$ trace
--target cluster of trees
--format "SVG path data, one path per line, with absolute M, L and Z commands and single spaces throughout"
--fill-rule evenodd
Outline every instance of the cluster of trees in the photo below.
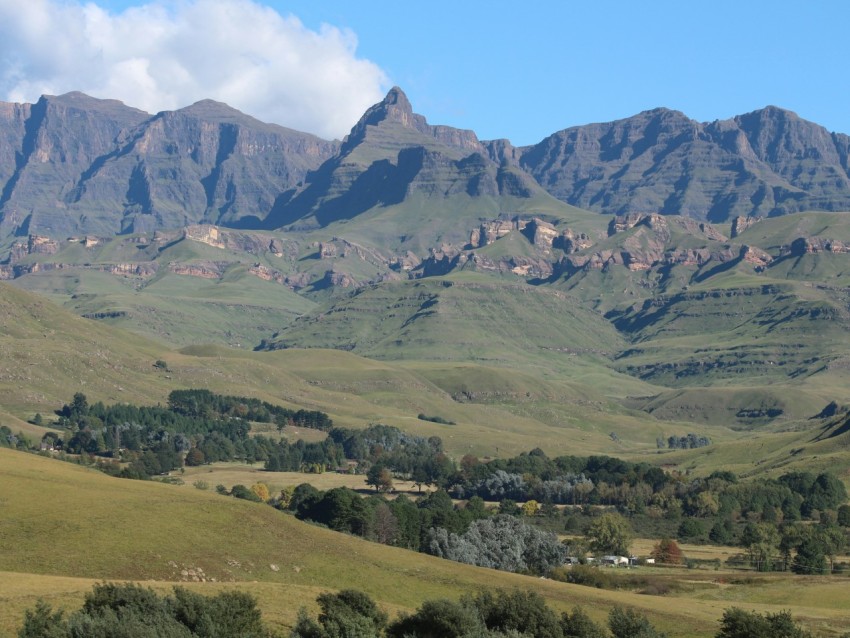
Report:
M 540 449 L 509 459 L 480 463 L 474 458 L 464 457 L 457 472 L 443 483 L 454 498 L 469 498 L 474 495 L 490 500 L 537 501 L 544 504 L 591 505 L 614 506 L 627 516 L 683 521 L 678 537 L 688 540 L 709 540 L 721 543 L 735 542 L 736 528 L 748 521 L 778 523 L 783 521 L 818 520 L 823 512 L 837 513 L 848 497 L 843 483 L 831 473 L 791 472 L 778 478 L 739 482 L 734 472 L 718 471 L 705 478 L 695 478 L 667 472 L 645 463 L 633 463 L 606 456 L 575 457 L 566 456 L 549 459 Z
M 520 519 L 504 513 L 491 518 L 479 519 L 472 522 L 466 532 L 459 534 L 452 533 L 443 528 L 430 528 L 424 551 L 435 556 L 464 563 L 506 571 L 546 575 L 551 569 L 563 565 L 567 555 L 567 547 L 560 542 L 555 535 L 526 524 Z
M 294 445 L 264 437 L 250 437 L 250 422 L 275 422 L 279 430 L 289 424 L 326 431 L 332 427 L 332 420 L 322 412 L 300 410 L 294 411 L 251 398 L 219 395 L 203 389 L 174 391 L 169 395 L 167 407 L 118 404 L 107 406 L 100 402 L 90 405 L 84 393 L 76 393 L 71 403 L 57 410 L 58 425 L 67 429 L 65 440 L 53 433 L 46 433 L 44 439 L 54 448 L 75 455 L 87 454 L 129 462 L 124 468 L 117 464 L 101 463 L 102 469 L 129 478 L 147 478 L 178 469 L 184 465 L 199 465 L 218 461 L 243 460 L 248 462 L 267 461 L 272 455 L 286 460 L 284 469 L 300 469 L 314 457 L 340 459 L 342 452 L 322 443 L 310 444 L 299 441 Z
M 221 416 L 263 423 L 275 423 L 280 430 L 287 425 L 302 427 L 324 431 L 329 431 L 334 424 L 327 414 L 319 411 L 311 411 L 300 409 L 295 411 L 254 398 L 220 395 L 205 389 L 175 390 L 168 397 L 168 406 L 171 411 L 188 416 L 201 417 Z
M 565 510 L 568 531 L 586 531 L 589 542 L 583 547 L 595 553 L 628 554 L 628 539 L 632 526 L 643 535 L 689 541 L 741 545 L 748 563 L 759 570 L 792 570 L 798 573 L 828 573 L 836 555 L 846 546 L 850 515 L 844 484 L 831 473 L 789 472 L 777 478 L 740 482 L 734 473 L 719 470 L 706 478 L 694 478 L 665 472 L 656 467 L 603 456 L 548 458 L 540 449 L 508 459 L 482 463 L 465 456 L 458 471 L 444 483 L 455 498 L 481 497 L 489 501 L 498 501 L 502 512 L 516 513 L 515 501 L 540 504 L 537 522 L 548 527 L 557 514 L 554 504 L 583 505 Z M 599 515 L 598 506 L 614 506 L 626 519 Z M 579 516 L 588 522 L 570 529 L 571 522 Z M 620 542 L 599 540 L 607 534 Z
M 508 571 L 544 575 L 565 562 L 570 548 L 558 541 L 557 536 L 526 523 L 531 512 L 524 514 L 518 507 L 489 510 L 480 497 L 474 497 L 462 505 L 455 505 L 449 495 L 441 488 L 413 501 L 403 494 L 390 501 L 378 494 L 365 498 L 353 490 L 344 487 L 321 491 L 308 484 L 301 484 L 290 493 L 286 491 L 273 502 L 277 507 L 291 511 L 300 519 L 315 522 L 334 530 L 352 534 L 381 543 L 419 551 L 455 561 Z M 600 516 L 588 532 L 590 548 L 599 554 L 628 553 L 631 536 L 627 521 L 616 513 Z
M 550 459 L 539 448 L 510 459 L 498 459 L 483 464 L 473 457 L 464 457 L 461 461 L 461 471 L 454 476 L 448 486 L 451 494 L 458 498 L 468 498 L 474 495 L 509 498 L 522 501 L 534 499 L 540 502 L 552 502 L 556 504 L 595 504 L 618 505 L 636 497 L 648 501 L 651 495 L 676 481 L 660 468 L 644 463 L 632 463 L 608 456 L 593 456 L 587 457 L 565 456 Z
M 748 612 L 735 607 L 725 610 L 721 623 L 721 628 L 714 638 L 812 638 L 812 634 L 804 630 L 794 622 L 790 612 L 784 611 L 774 614 L 768 613 L 763 615 L 756 612 Z
M 268 638 L 272 635 L 265 627 L 255 600 L 250 594 L 227 590 L 209 598 L 176 586 L 171 596 L 160 596 L 150 589 L 133 584 L 117 584 L 103 583 L 95 585 L 92 591 L 86 595 L 82 608 L 65 617 L 63 611 L 54 611 L 49 604 L 39 601 L 34 609 L 26 610 L 23 625 L 18 634 L 19 638 L 85 638 L 115 636 L 139 638 Z
M 465 595 L 458 601 L 443 599 L 425 601 L 413 614 L 401 614 L 393 623 L 368 595 L 355 590 L 343 590 L 337 593 L 321 593 L 317 599 L 320 609 L 319 618 L 313 619 L 302 608 L 291 638 L 335 638 L 361 636 L 396 638 L 663 638 L 667 635 L 656 629 L 646 616 L 631 608 L 613 607 L 607 616 L 607 628 L 595 622 L 580 606 L 559 615 L 547 606 L 544 599 L 533 591 L 484 591 L 474 595 Z M 731 608 L 725 611 L 715 638 L 812 638 L 811 634 L 799 627 L 788 612 L 762 614 Z
M 532 591 L 486 591 L 465 595 L 458 601 L 446 599 L 427 600 L 412 614 L 402 614 L 393 620 L 366 593 L 347 589 L 335 593 L 327 592 L 316 597 L 320 613 L 314 618 L 302 607 L 290 637 L 295 638 L 665 638 L 645 616 L 633 609 L 616 606 L 609 611 L 606 627 L 596 622 L 580 607 L 557 615 L 540 595 Z M 131 636 L 135 638 L 272 638 L 273 634 L 264 624 L 253 595 L 237 591 L 226 591 L 207 597 L 176 586 L 171 595 L 162 596 L 149 589 L 130 583 L 119 584 L 101 583 L 86 595 L 82 607 L 68 616 L 42 601 L 26 612 L 18 638 L 90 638 L 96 636 Z M 762 614 L 732 608 L 725 611 L 715 638 L 812 638 L 786 612 Z
M 369 484 L 383 491 L 391 490 L 393 475 L 408 478 L 421 485 L 435 485 L 445 482 L 455 471 L 455 465 L 444 452 L 442 440 L 438 437 L 427 438 L 406 433 L 393 426 L 376 424 L 364 429 L 333 428 L 329 431 L 327 439 L 321 443 L 305 444 L 300 441 L 290 445 L 283 440 L 277 449 L 271 449 L 264 467 L 270 471 L 295 471 L 305 468 L 312 471 L 323 471 L 328 468 L 340 466 L 347 461 L 355 462 L 359 470 L 369 472 Z
M 799 574 L 825 574 L 831 571 L 835 557 L 844 549 L 847 543 L 847 531 L 828 515 L 824 515 L 819 523 L 814 525 L 793 521 L 776 525 L 772 523 L 747 523 L 741 535 L 740 545 L 745 548 L 750 564 L 760 571 L 789 570 Z
M 68 429 L 64 438 L 48 432 L 44 437 L 51 447 L 75 455 L 88 455 L 122 460 L 126 466 L 103 462 L 100 467 L 108 472 L 130 478 L 147 478 L 178 469 L 184 465 L 195 466 L 219 461 L 242 460 L 250 463 L 262 462 L 268 471 L 305 471 L 320 472 L 341 466 L 350 460 L 377 473 L 386 470 L 380 486 L 390 489 L 392 475 L 406 476 L 423 485 L 444 483 L 455 471 L 455 464 L 445 455 L 440 437 L 417 437 L 387 425 L 374 425 L 362 430 L 335 428 L 327 415 L 319 411 L 290 410 L 251 398 L 221 395 L 202 389 L 172 391 L 165 406 L 147 406 L 90 404 L 83 393 L 75 394 L 72 401 L 57 411 L 59 426 Z M 327 431 L 329 436 L 321 442 L 275 440 L 261 436 L 250 436 L 251 422 L 275 423 L 279 429 L 290 425 Z
M 13 434 L 12 430 L 6 426 L 0 424 L 0 447 L 5 447 L 15 449 L 27 449 L 28 445 L 26 438 L 22 434 L 17 435 Z
M 464 537 L 473 521 L 488 517 L 483 500 L 500 502 L 499 513 L 557 515 L 556 505 L 613 506 L 633 522 L 678 521 L 675 535 L 666 531 L 655 536 L 676 536 L 679 540 L 740 544 L 757 569 L 791 569 L 800 573 L 823 573 L 847 540 L 842 526 L 850 526 L 850 509 L 844 484 L 830 473 L 791 472 L 774 479 L 740 482 L 734 474 L 723 470 L 695 480 L 645 463 L 634 463 L 606 456 L 548 458 L 539 448 L 512 458 L 481 463 L 475 456 L 465 455 L 457 466 L 445 453 L 440 437 L 419 437 L 383 424 L 359 430 L 335 428 L 324 413 L 289 410 L 254 399 L 214 394 L 207 390 L 181 390 L 170 393 L 167 407 L 90 404 L 81 392 L 57 413 L 70 434 L 64 447 L 68 452 L 95 454 L 124 461 L 103 466 L 107 471 L 132 478 L 147 478 L 189 465 L 236 459 L 263 463 L 268 471 L 323 471 L 353 462 L 379 493 L 391 490 L 394 478 L 406 478 L 421 486 L 438 486 L 440 491 L 416 504 L 402 499 L 397 506 L 378 501 L 346 506 L 344 515 L 335 513 L 323 498 L 354 504 L 360 496 L 343 492 L 295 500 L 298 515 L 341 530 L 425 551 L 433 544 L 428 532 L 432 527 L 446 538 L 434 544 L 446 556 L 461 556 L 477 564 L 486 564 L 489 559 L 474 555 Z M 250 435 L 250 420 L 317 428 L 329 432 L 325 441 L 310 443 Z M 443 491 L 469 503 L 465 508 L 433 509 L 434 499 L 451 501 Z M 629 554 L 622 546 L 611 546 L 606 553 Z M 440 511 L 437 522 L 421 512 Z M 698 437 L 687 435 L 688 445 L 700 442 Z M 805 519 L 816 521 L 817 525 L 794 524 Z M 491 532 L 492 522 L 480 527 Z M 524 502 L 525 513 L 515 503 Z
M 595 483 L 583 473 L 562 475 L 543 473 L 543 481 L 530 472 L 520 474 L 507 469 L 548 467 L 553 463 L 538 453 L 484 465 L 463 460 L 460 468 L 441 480 L 457 493 L 460 480 L 476 487 L 463 505 L 456 506 L 442 487 L 415 502 L 404 496 L 389 502 L 378 493 L 365 499 L 351 489 L 339 488 L 323 492 L 304 484 L 277 504 L 293 511 L 301 519 L 314 521 L 339 531 L 472 564 L 545 574 L 547 565 L 562 561 L 566 550 L 547 535 L 534 535 L 526 521 L 545 524 L 562 516 L 549 499 L 542 504 L 532 499 L 519 507 L 512 497 L 528 498 L 528 488 L 551 495 L 553 485 L 584 486 L 586 500 L 591 500 L 603 482 Z M 650 468 L 604 457 L 555 459 L 570 468 L 581 468 L 593 477 L 604 476 L 626 490 L 644 480 L 647 495 L 668 499 L 667 510 L 678 518 L 678 538 L 692 541 L 707 540 L 742 546 L 750 564 L 760 570 L 790 569 L 799 573 L 822 573 L 830 569 L 833 558 L 845 546 L 846 532 L 841 525 L 850 525 L 850 509 L 842 482 L 827 474 L 790 473 L 776 479 L 741 483 L 728 471 L 690 481 L 657 473 Z M 433 460 L 443 454 L 438 440 L 421 441 L 383 425 L 374 429 L 336 436 L 342 448 L 367 455 L 371 465 L 368 482 L 381 490 L 391 485 L 387 467 L 417 468 L 416 459 Z M 570 531 L 583 531 L 586 542 L 572 544 L 570 555 L 629 555 L 634 521 L 642 520 L 620 502 L 619 512 L 590 505 L 564 509 L 567 528 L 580 510 L 590 514 L 588 525 Z M 683 558 L 672 538 L 664 536 L 657 559 L 678 564 Z M 801 523 L 802 512 L 819 516 L 817 524 Z M 495 511 L 488 510 L 481 495 L 501 503 Z M 779 521 L 764 512 L 789 516 Z M 406 459 L 395 467 L 388 459 Z
M 693 449 L 707 446 L 711 444 L 710 438 L 703 436 L 699 436 L 693 433 L 688 433 L 687 435 L 679 436 L 673 435 L 667 438 L 666 443 L 666 447 L 670 449 Z M 665 440 L 659 437 L 656 441 L 658 449 L 665 448 Z
M 442 439 L 436 436 L 426 438 L 404 432 L 393 426 L 377 424 L 361 430 L 334 429 L 328 436 L 342 447 L 347 459 L 363 460 L 368 464 L 385 468 L 395 475 L 408 478 L 421 485 L 444 485 L 456 471 L 456 465 L 444 452 Z
M 396 638 L 609 638 L 662 638 L 666 635 L 657 631 L 646 617 L 632 609 L 614 607 L 608 617 L 608 630 L 594 621 L 579 607 L 559 615 L 547 606 L 544 599 L 534 591 L 493 592 L 485 591 L 475 595 L 466 595 L 459 601 L 443 599 L 425 601 L 413 614 L 403 614 L 392 622 L 365 593 L 354 590 L 344 590 L 337 593 L 322 593 L 317 599 L 320 609 L 319 618 L 313 619 L 302 609 L 291 638 L 329 638 L 361 636 Z
M 452 500 L 444 490 L 436 490 L 413 501 L 403 494 L 392 500 L 385 499 L 382 495 L 376 494 L 365 498 L 353 490 L 344 487 L 321 491 L 308 484 L 303 484 L 296 487 L 291 494 L 284 492 L 278 500 L 277 506 L 293 512 L 300 519 L 314 522 L 335 530 L 353 534 L 382 543 L 419 551 L 429 547 L 429 530 L 439 528 L 455 534 L 464 534 L 473 521 L 488 517 L 490 513 L 480 498 L 471 500 L 463 507 L 455 506 Z

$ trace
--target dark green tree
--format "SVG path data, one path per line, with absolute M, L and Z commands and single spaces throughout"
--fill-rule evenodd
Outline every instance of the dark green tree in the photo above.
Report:
M 475 608 L 487 629 L 503 632 L 514 631 L 540 638 L 562 638 L 563 634 L 558 617 L 546 604 L 544 599 L 536 592 L 515 590 L 511 592 L 500 591 L 496 593 L 485 591 L 472 598 L 466 598 L 462 601 L 468 606 Z
M 64 618 L 61 612 L 53 612 L 49 606 L 42 602 L 37 603 L 36 609 L 27 611 L 18 638 L 266 638 L 269 634 L 262 624 L 261 615 L 252 596 L 242 592 L 230 591 L 207 597 L 175 587 L 173 596 L 162 597 L 151 590 L 134 584 L 120 584 L 102 583 L 95 586 L 87 596 L 81 609 Z
M 387 633 L 388 638 L 465 638 L 483 630 L 482 623 L 475 609 L 457 602 L 446 600 L 425 601 L 413 615 L 404 615 L 388 626 Z
M 810 638 L 810 634 L 795 624 L 789 612 L 785 611 L 773 614 L 762 615 L 756 612 L 749 612 L 733 607 L 725 611 L 721 623 L 721 627 L 714 638 Z
M 837 513 L 837 521 L 838 525 L 845 527 L 850 527 L 850 505 L 844 504 L 838 508 Z
M 360 591 L 347 589 L 336 593 L 323 593 L 316 598 L 321 610 L 317 622 L 309 618 L 303 610 L 299 613 L 298 619 L 291 635 L 294 638 L 371 638 L 380 636 L 387 623 L 387 616 L 368 595 Z
M 797 548 L 797 552 L 791 564 L 791 568 L 794 573 L 801 574 L 824 574 L 828 572 L 828 566 L 826 556 L 826 547 L 822 539 L 816 534 L 808 534 L 800 543 Z
M 629 556 L 632 536 L 628 521 L 623 516 L 613 513 L 606 513 L 592 522 L 587 531 L 587 538 L 590 549 L 597 555 L 611 554 Z
M 42 600 L 36 602 L 35 608 L 26 610 L 23 625 L 18 634 L 18 638 L 65 638 L 67 634 L 67 623 L 64 618 L 62 610 L 54 612 L 51 606 Z
M 237 484 L 231 488 L 230 495 L 237 498 L 259 503 L 263 500 L 249 488 L 241 484 Z
M 616 605 L 609 614 L 608 623 L 609 628 L 614 638 L 663 638 L 667 635 L 657 631 L 645 616 L 633 609 L 625 609 Z
M 603 627 L 593 621 L 581 607 L 575 607 L 571 613 L 563 612 L 561 619 L 561 625 L 564 638 L 608 638 L 608 634 Z
M 366 484 L 374 487 L 376 491 L 383 492 L 388 492 L 392 490 L 393 486 L 392 473 L 386 466 L 375 463 L 368 469 L 366 480 Z

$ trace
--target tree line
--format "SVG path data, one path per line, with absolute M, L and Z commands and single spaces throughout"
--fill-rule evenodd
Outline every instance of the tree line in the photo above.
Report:
M 550 608 L 539 594 L 531 590 L 484 590 L 462 596 L 459 600 L 427 599 L 412 613 L 402 613 L 393 619 L 367 594 L 359 590 L 346 589 L 335 592 L 323 592 L 316 598 L 320 613 L 314 618 L 302 607 L 289 638 L 664 638 L 666 634 L 658 630 L 645 615 L 631 608 L 615 605 L 609 612 L 604 625 L 594 621 L 580 605 L 559 614 Z M 160 595 L 150 589 L 131 583 L 99 583 L 86 595 L 82 607 L 67 616 L 43 601 L 25 612 L 18 638 L 90 638 L 98 636 L 131 636 L 135 638 L 275 638 L 276 634 L 264 622 L 253 595 L 233 590 L 207 597 L 176 586 L 171 595 Z M 761 614 L 734 608 L 726 609 L 714 638 L 811 638 L 811 634 L 796 624 L 788 612 Z
M 377 424 L 361 430 L 334 427 L 329 415 L 319 411 L 291 410 L 252 398 L 222 395 L 203 389 L 171 391 L 166 406 L 104 405 L 101 401 L 90 405 L 84 393 L 76 393 L 70 402 L 57 411 L 57 426 L 66 430 L 62 436 L 51 432 L 44 435 L 42 442 L 53 450 L 97 459 L 99 467 L 108 473 L 128 478 L 149 478 L 188 466 L 235 460 L 264 463 L 265 470 L 319 472 L 344 467 L 350 461 L 363 472 L 385 470 L 410 477 L 421 485 L 440 484 L 456 470 L 455 465 L 444 452 L 441 438 L 414 436 L 391 426 Z M 289 425 L 328 432 L 327 438 L 319 442 L 276 440 L 266 436 L 251 436 L 251 422 L 275 423 L 279 431 Z M 7 437 L 4 444 L 15 438 Z
M 218 395 L 207 390 L 180 390 L 170 393 L 166 407 L 90 404 L 81 392 L 56 412 L 67 431 L 64 449 L 74 454 L 99 455 L 107 472 L 131 478 L 148 478 L 189 465 L 234 460 L 263 463 L 266 470 L 320 472 L 330 469 L 351 467 L 367 475 L 367 483 L 379 491 L 391 491 L 394 479 L 409 479 L 420 486 L 438 487 L 452 497 L 473 503 L 473 513 L 482 501 L 498 501 L 500 513 L 557 515 L 556 506 L 568 505 L 573 520 L 597 507 L 615 508 L 643 535 L 691 541 L 741 545 L 750 564 L 761 570 L 791 569 L 800 573 L 822 573 L 833 567 L 834 557 L 845 545 L 850 516 L 844 484 L 831 473 L 788 472 L 777 478 L 742 481 L 732 472 L 718 471 L 702 479 L 667 471 L 649 464 L 600 455 L 548 457 L 540 448 L 509 458 L 483 462 L 469 454 L 457 463 L 445 453 L 441 438 L 411 435 L 392 426 L 377 424 L 358 430 L 336 427 L 325 413 L 287 409 L 250 398 Z M 405 537 L 403 546 L 421 548 L 432 545 L 426 536 L 431 526 L 448 534 L 440 546 L 445 556 L 472 556 L 463 538 L 473 518 L 463 513 L 444 516 L 466 521 L 463 525 L 421 523 Z M 288 423 L 327 431 L 326 440 L 310 443 L 251 435 L 251 421 L 274 422 L 282 429 Z M 322 521 L 323 515 L 301 511 L 300 515 L 336 528 L 342 523 Z M 351 532 L 368 537 L 371 522 L 367 521 Z M 516 503 L 525 503 L 522 513 Z

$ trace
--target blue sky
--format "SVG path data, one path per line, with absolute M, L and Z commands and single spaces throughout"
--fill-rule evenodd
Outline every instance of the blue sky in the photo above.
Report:
M 37 99 L 28 93 L 41 87 L 58 92 L 78 87 L 88 92 L 129 90 L 128 97 L 103 95 L 156 111 L 157 103 L 139 104 L 144 86 L 161 95 L 162 108 L 175 108 L 203 91 L 263 119 L 329 137 L 344 134 L 364 109 L 392 85 L 400 85 L 417 111 L 434 123 L 474 129 L 481 139 L 506 137 L 518 145 L 536 143 L 549 134 L 569 126 L 621 118 L 661 105 L 676 109 L 699 121 L 722 119 L 774 104 L 791 110 L 832 130 L 850 134 L 850 80 L 845 53 L 850 3 L 828 0 L 807 3 L 782 1 L 644 2 L 597 0 L 593 3 L 432 0 L 426 3 L 325 0 L 161 0 L 157 19 L 185 25 L 186 6 L 224 4 L 245 15 L 245 7 L 270 9 L 287 20 L 295 15 L 303 28 L 293 36 L 290 26 L 267 34 L 267 43 L 295 37 L 293 48 L 274 50 L 267 60 L 257 47 L 241 58 L 257 62 L 250 72 L 240 66 L 228 82 L 192 68 L 192 39 L 221 28 L 220 45 L 208 50 L 239 53 L 239 43 L 252 43 L 257 23 L 269 24 L 271 14 L 260 11 L 252 20 L 179 33 L 186 51 L 172 43 L 164 55 L 179 57 L 191 91 L 170 85 L 152 70 L 131 91 L 121 82 L 151 58 L 146 68 L 156 69 L 156 50 L 133 53 L 134 64 L 121 62 L 115 50 L 110 61 L 130 74 L 102 73 L 103 79 L 86 87 L 62 86 L 63 72 L 42 64 L 52 75 L 42 83 L 27 80 L 27 61 L 17 61 L 17 84 L 0 85 L 7 94 L 0 99 Z M 92 0 L 110 21 L 151 3 L 147 0 Z M 280 60 L 300 58 L 293 50 L 303 45 L 305 72 L 298 72 Z M 85 6 L 73 0 L 35 0 L 45 5 Z M 107 19 L 85 21 L 87 31 L 108 23 Z M 315 67 L 309 67 L 327 51 L 337 51 Z M 71 71 L 68 79 L 86 83 L 87 78 Z M 0 0 L 0 19 L 4 5 L 17 4 L 17 0 Z M 339 83 L 335 91 L 318 85 Z

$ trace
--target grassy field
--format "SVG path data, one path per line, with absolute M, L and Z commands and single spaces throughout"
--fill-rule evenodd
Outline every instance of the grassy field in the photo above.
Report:
M 423 600 L 441 597 L 458 598 L 462 593 L 488 587 L 535 589 L 560 611 L 582 604 L 594 618 L 603 619 L 613 604 L 635 606 L 673 636 L 712 636 L 724 608 L 732 604 L 765 612 L 789 608 L 804 622 L 823 631 L 850 627 L 850 594 L 844 577 L 815 579 L 771 578 L 739 586 L 725 581 L 675 594 L 676 598 L 643 595 L 625 591 L 606 591 L 471 567 L 373 543 L 304 524 L 265 505 L 254 504 L 202 491 L 154 483 L 114 479 L 92 470 L 36 456 L 0 449 L 0 482 L 5 488 L 0 498 L 0 632 L 8 636 L 19 623 L 23 611 L 41 597 L 61 607 L 75 606 L 94 581 L 132 579 L 164 590 L 179 582 L 206 593 L 234 587 L 255 593 L 266 618 L 281 631 L 292 625 L 299 606 L 310 605 L 319 591 L 355 586 L 368 592 L 390 612 L 415 609 Z M 820 595 L 799 599 L 799 589 L 802 583 L 815 583 Z
M 441 436 L 448 452 L 457 459 L 468 453 L 487 458 L 510 456 L 539 447 L 551 456 L 566 454 L 603 454 L 641 460 L 705 474 L 717 469 L 729 469 L 745 476 L 772 475 L 793 469 L 832 469 L 850 483 L 846 433 L 833 437 L 823 436 L 824 423 L 807 418 L 832 395 L 840 395 L 841 375 L 818 387 L 817 379 L 806 379 L 794 387 L 779 385 L 772 389 L 731 387 L 726 388 L 667 390 L 595 368 L 575 379 L 527 365 L 514 369 L 474 362 L 420 361 L 380 361 L 337 350 L 291 349 L 268 352 L 252 352 L 213 345 L 193 345 L 174 351 L 146 338 L 75 316 L 36 296 L 0 283 L 0 423 L 37 441 L 45 430 L 27 423 L 38 411 L 47 419 L 79 390 L 92 401 L 127 402 L 142 405 L 164 403 L 173 389 L 206 388 L 225 394 L 251 396 L 288 407 L 320 410 L 329 413 L 337 425 L 362 428 L 374 422 L 392 425 L 421 436 Z M 744 404 L 805 406 L 806 419 L 783 418 L 747 427 L 694 417 L 694 412 L 732 412 Z M 656 439 L 690 432 L 710 437 L 712 446 L 698 450 L 657 452 Z M 416 418 L 421 413 L 456 422 L 453 426 Z M 321 432 L 287 432 L 286 437 L 321 438 Z M 153 366 L 158 359 L 167 363 L 167 370 Z M 266 426 L 264 435 L 279 436 Z M 630 381 L 618 387 L 619 377 Z
M 207 484 L 209 490 L 220 484 L 230 489 L 237 484 L 249 486 L 259 482 L 265 483 L 273 495 L 285 488 L 308 483 L 321 490 L 327 490 L 339 487 L 346 487 L 363 492 L 370 492 L 375 489 L 366 484 L 366 476 L 362 474 L 347 474 L 328 471 L 320 474 L 312 474 L 297 472 L 268 472 L 263 470 L 261 464 L 250 466 L 243 463 L 218 463 L 195 467 L 187 467 L 182 474 L 172 473 L 183 481 L 185 486 L 195 487 L 195 482 L 201 481 Z M 403 493 L 414 495 L 419 493 L 419 487 L 408 481 L 393 480 L 394 494 Z
M 389 268 L 381 249 L 388 230 L 346 223 L 337 230 L 355 243 L 332 239 L 338 254 L 330 262 L 317 257 L 317 242 L 329 241 L 322 233 L 277 238 L 287 246 L 283 254 L 241 252 L 183 238 L 166 245 L 117 239 L 90 250 L 74 244 L 55 255 L 26 257 L 79 266 L 43 270 L 15 281 L 81 313 L 117 313 L 97 321 L 84 320 L 5 284 L 0 291 L 0 419 L 18 428 L 37 411 L 49 415 L 78 390 L 105 402 L 157 403 L 175 388 L 200 387 L 328 412 L 339 425 L 359 427 L 379 421 L 427 436 L 439 435 L 453 455 L 502 456 L 540 447 L 552 455 L 570 453 L 653 458 L 655 438 L 694 432 L 722 445 L 748 436 L 741 430 L 770 434 L 815 426 L 808 420 L 830 402 L 849 403 L 850 353 L 846 331 L 848 302 L 840 254 L 804 255 L 797 263 L 759 269 L 744 261 L 675 264 L 666 269 L 588 268 L 546 283 L 464 269 L 441 276 L 364 285 L 356 289 L 295 291 L 247 273 L 255 263 L 290 274 L 338 265 L 362 284 Z M 669 218 L 660 230 L 643 224 L 605 238 L 606 218 L 540 199 L 536 213 L 589 233 L 599 242 L 586 251 L 693 250 L 728 246 L 713 234 L 680 218 Z M 746 232 L 746 240 L 775 254 L 798 234 L 846 240 L 849 216 L 803 214 L 758 223 Z M 692 471 L 721 466 L 727 459 L 744 472 L 760 472 L 764 464 L 734 459 L 733 447 L 719 445 L 711 456 L 682 456 Z M 481 256 L 530 258 L 538 248 L 515 231 L 481 250 Z M 433 230 L 444 222 L 423 203 L 379 213 L 406 225 L 415 222 Z M 113 276 L 91 265 L 139 262 L 161 265 L 151 276 Z M 172 273 L 170 263 L 212 268 L 218 275 L 211 278 Z M 262 335 L 288 350 L 272 353 L 248 351 Z M 419 412 L 456 422 L 447 426 L 417 420 Z M 850 466 L 835 447 L 827 462 Z M 463 214 L 477 226 L 482 211 L 470 209 Z M 793 465 L 809 455 L 770 461 Z M 168 362 L 168 372 L 151 366 L 158 358 Z

